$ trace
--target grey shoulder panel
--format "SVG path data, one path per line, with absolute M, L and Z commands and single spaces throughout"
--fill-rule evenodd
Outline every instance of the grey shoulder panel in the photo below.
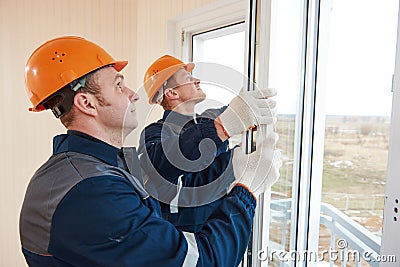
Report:
M 35 173 L 30 182 L 27 189 L 20 216 L 20 235 L 22 246 L 29 251 L 40 254 L 48 254 L 47 250 L 50 238 L 50 232 L 52 217 L 58 204 L 65 195 L 72 187 L 83 179 L 77 172 L 70 161 L 67 153 L 61 153 L 53 156 Z
M 39 168 L 32 178 L 28 186 L 20 215 L 20 235 L 22 246 L 26 249 L 37 254 L 48 255 L 47 251 L 49 243 L 52 218 L 55 211 L 59 203 L 72 188 L 81 181 L 87 178 L 105 175 L 110 175 L 123 177 L 129 180 L 142 198 L 147 198 L 147 194 L 138 180 L 123 169 L 108 165 L 93 157 L 75 152 L 67 152 L 52 156 L 43 166 Z

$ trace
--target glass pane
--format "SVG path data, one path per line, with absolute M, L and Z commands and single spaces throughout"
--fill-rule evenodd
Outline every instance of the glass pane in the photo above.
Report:
M 347 266 L 356 266 L 356 262 L 361 262 L 362 266 L 369 266 L 368 260 L 361 259 L 364 249 L 373 253 L 380 246 L 388 150 L 391 104 L 391 80 L 394 69 L 398 0 L 351 0 L 341 1 L 323 0 L 321 4 L 320 40 L 317 91 L 324 95 L 326 104 L 322 197 L 319 246 L 320 252 L 330 248 L 339 252 L 338 259 L 333 263 L 338 265 L 347 260 Z M 346 255 L 345 251 L 360 255 L 360 260 Z M 324 261 L 330 261 L 325 256 Z
M 245 26 L 244 21 L 240 23 L 196 34 L 192 36 L 192 57 L 194 62 L 207 62 L 219 64 L 229 67 L 241 73 L 244 73 L 245 67 Z
M 196 105 L 195 110 L 198 113 L 202 113 L 205 109 L 218 108 L 228 104 L 237 94 L 243 86 L 246 80 L 244 74 L 246 58 L 246 54 L 245 47 L 246 43 L 245 36 L 245 23 L 241 22 L 236 24 L 196 34 L 192 36 L 192 60 L 197 64 L 192 74 L 201 80 L 201 87 L 207 96 L 206 100 Z M 241 142 L 240 136 L 235 136 L 229 140 L 231 147 Z
M 273 251 L 289 251 L 291 248 L 290 241 L 292 232 L 291 227 L 297 224 L 291 221 L 291 215 L 292 207 L 297 206 L 297 199 L 293 199 L 292 191 L 293 183 L 297 183 L 297 171 L 294 170 L 295 162 L 299 160 L 295 156 L 295 137 L 298 133 L 295 132 L 298 113 L 299 93 L 301 89 L 301 61 L 303 52 L 301 43 L 303 34 L 301 26 L 303 5 L 302 1 L 294 0 L 276 0 L 272 2 L 271 34 L 270 36 L 271 44 L 270 49 L 269 86 L 277 89 L 277 119 L 276 130 L 279 135 L 278 148 L 282 153 L 283 166 L 280 171 L 281 176 L 277 183 L 272 186 L 270 207 L 271 215 L 269 230 L 269 266 L 280 266 L 285 263 L 270 255 L 279 255 Z

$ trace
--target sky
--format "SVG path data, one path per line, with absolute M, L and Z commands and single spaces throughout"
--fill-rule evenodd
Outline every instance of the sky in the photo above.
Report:
M 390 116 L 392 96 L 391 89 L 391 82 L 394 69 L 396 39 L 398 0 L 322 0 L 321 4 L 317 88 L 318 96 L 317 101 L 321 101 L 324 112 L 328 115 L 359 115 Z M 273 1 L 272 6 L 273 10 L 272 14 L 270 60 L 270 72 L 268 77 L 268 85 L 278 90 L 278 114 L 294 114 L 297 109 L 301 70 L 299 61 L 302 52 L 301 37 L 301 11 L 300 1 L 294 0 Z M 194 61 L 213 62 L 225 65 L 225 70 L 219 69 L 211 64 L 198 71 L 197 75 L 203 76 L 201 80 L 212 82 L 223 79 L 227 80 L 222 84 L 230 84 L 234 81 L 243 80 L 245 48 L 245 32 L 237 32 L 223 37 L 200 40 L 194 54 Z M 203 86 L 208 93 L 208 97 L 216 99 L 223 104 L 227 104 L 234 95 L 227 92 L 227 88 L 207 86 L 205 82 Z M 206 75 L 210 72 L 221 74 L 219 78 L 211 78 Z M 240 86 L 231 86 L 234 91 L 240 90 Z M 231 72 L 228 68 L 235 70 Z
M 389 115 L 391 111 L 391 83 L 394 72 L 397 22 L 397 0 L 386 0 L 382 1 L 376 0 L 335 0 L 321 2 L 332 2 L 326 4 L 326 9 L 330 14 L 325 20 L 322 31 L 326 32 L 323 36 L 326 40 L 328 53 L 324 56 L 326 68 L 323 76 L 326 80 L 326 113 L 331 114 Z

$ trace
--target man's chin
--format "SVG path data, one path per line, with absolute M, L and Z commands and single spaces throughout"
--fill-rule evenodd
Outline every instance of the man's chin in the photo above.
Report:
M 134 119 L 130 119 L 129 121 L 125 121 L 123 129 L 124 136 L 129 135 L 133 130 L 137 128 L 138 124 L 138 122 L 136 118 Z
M 206 98 L 206 95 L 199 97 L 195 99 L 196 104 L 203 102 Z

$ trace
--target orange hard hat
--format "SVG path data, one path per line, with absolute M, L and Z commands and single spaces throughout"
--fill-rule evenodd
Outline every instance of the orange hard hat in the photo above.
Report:
M 26 65 L 25 72 L 25 83 L 28 95 L 33 105 L 30 111 L 41 111 L 47 109 L 42 105 L 49 97 L 60 89 L 77 79 L 97 69 L 111 64 L 119 73 L 128 63 L 128 61 L 116 61 L 103 49 L 97 45 L 83 38 L 74 36 L 67 36 L 50 40 L 43 44 L 35 50 L 29 58 Z
M 189 73 L 195 68 L 195 64 L 191 62 L 186 64 L 180 60 L 172 56 L 168 55 L 164 55 L 151 64 L 147 70 L 144 77 L 144 87 L 148 96 L 150 105 L 156 103 L 153 98 L 158 91 L 167 80 L 175 73 L 181 68 L 184 67 Z

